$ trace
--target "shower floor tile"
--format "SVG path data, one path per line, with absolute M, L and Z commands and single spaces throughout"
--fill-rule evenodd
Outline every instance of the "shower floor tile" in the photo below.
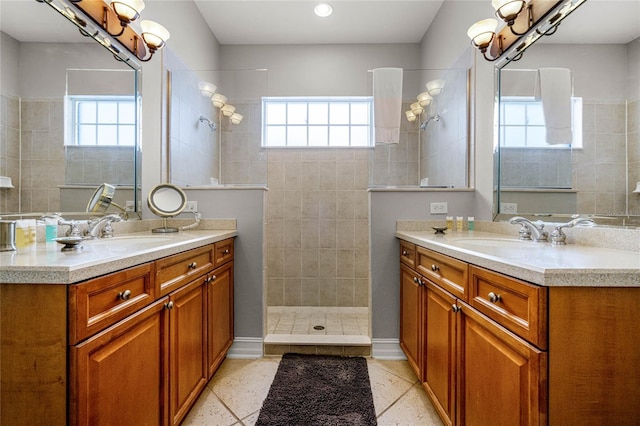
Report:
M 349 345 L 354 346 L 371 344 L 369 333 L 369 313 L 367 307 L 267 307 L 267 335 L 265 339 L 265 344 L 302 344 L 333 345 Z

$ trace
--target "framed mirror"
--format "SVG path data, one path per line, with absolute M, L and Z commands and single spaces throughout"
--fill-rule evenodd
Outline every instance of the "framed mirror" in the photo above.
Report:
M 115 201 L 119 204 L 134 206 L 130 209 L 138 211 L 140 197 L 139 102 L 139 74 L 133 63 L 117 62 L 110 52 L 78 31 L 77 27 L 44 2 L 3 0 L 0 25 L 2 68 L 1 92 L 3 109 L 2 128 L 7 130 L 0 135 L 0 175 L 11 179 L 13 188 L 0 188 L 0 214 L 33 215 L 52 212 L 80 214 L 85 211 L 86 203 L 97 186 L 105 182 L 118 188 Z
M 511 215 L 529 215 L 561 220 L 575 214 L 594 216 L 599 224 L 638 226 L 640 222 L 640 195 L 633 192 L 640 180 L 639 143 L 640 61 L 640 3 L 625 1 L 608 2 L 585 2 L 567 19 L 561 23 L 553 35 L 541 38 L 524 52 L 522 59 L 511 62 L 497 70 L 497 119 L 498 144 L 496 151 L 497 167 L 495 209 L 499 219 Z M 567 129 L 566 137 L 558 138 L 551 134 L 551 127 Z

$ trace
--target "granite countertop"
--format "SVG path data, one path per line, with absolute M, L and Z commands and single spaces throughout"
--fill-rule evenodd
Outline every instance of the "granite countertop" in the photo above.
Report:
M 82 251 L 61 252 L 62 245 L 54 242 L 46 243 L 40 242 L 30 247 L 11 252 L 0 252 L 0 283 L 67 284 L 75 283 L 181 252 L 237 236 L 237 230 L 189 230 L 175 233 L 161 234 L 153 234 L 149 231 L 119 234 L 112 239 L 100 239 L 84 241 Z
M 514 237 L 486 232 L 470 231 L 450 231 L 445 234 L 436 234 L 432 231 L 397 231 L 395 235 L 398 238 L 472 264 L 483 267 L 536 284 L 546 286 L 636 287 L 640 287 L 640 252 L 569 244 L 555 247 L 546 242 L 520 241 Z M 493 244 L 493 240 L 500 241 Z

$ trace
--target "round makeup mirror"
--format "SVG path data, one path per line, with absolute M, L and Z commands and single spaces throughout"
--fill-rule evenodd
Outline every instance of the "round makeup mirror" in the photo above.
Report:
M 158 185 L 151 190 L 148 196 L 147 202 L 150 209 L 154 214 L 163 218 L 163 227 L 152 229 L 152 233 L 164 233 L 177 232 L 178 228 L 171 228 L 167 227 L 167 218 L 175 216 L 179 214 L 185 209 L 187 202 L 186 194 L 177 186 L 168 183 Z
M 112 201 L 116 190 L 115 186 L 105 183 L 97 188 L 90 199 L 86 209 L 87 212 L 96 213 L 105 213 L 111 204 L 126 214 L 126 210 L 122 207 L 114 202 Z

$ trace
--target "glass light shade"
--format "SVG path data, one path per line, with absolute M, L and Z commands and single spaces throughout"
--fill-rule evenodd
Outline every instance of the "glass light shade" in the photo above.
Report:
M 467 33 L 469 37 L 472 41 L 475 46 L 479 48 L 486 48 L 491 42 L 495 34 L 497 27 L 497 19 L 490 18 L 479 21 L 474 24 L 468 29 Z
M 492 0 L 492 5 L 496 12 L 497 16 L 506 21 L 513 20 L 515 19 L 523 8 L 525 1 L 523 0 Z
M 198 84 L 202 95 L 206 97 L 212 97 L 214 94 L 217 88 L 217 86 L 212 83 L 208 82 L 200 81 Z
M 422 106 L 417 102 L 410 104 L 411 111 L 416 115 L 418 115 L 422 114 L 423 110 Z
M 212 97 L 212 102 L 213 106 L 217 108 L 221 108 L 225 105 L 227 101 L 227 97 L 219 93 L 215 93 Z
M 230 117 L 230 119 L 231 123 L 235 124 L 239 124 L 242 121 L 243 117 L 241 114 L 237 113 L 234 112 Z
M 440 79 L 438 80 L 433 80 L 426 83 L 426 87 L 428 92 L 431 96 L 435 96 L 440 94 L 443 90 L 445 85 L 445 81 Z
M 118 15 L 119 19 L 126 22 L 130 22 L 138 18 L 140 13 L 145 7 L 144 1 L 140 0 L 115 0 L 111 2 L 111 6 L 116 14 Z
M 320 3 L 315 6 L 314 11 L 315 14 L 320 17 L 327 17 L 331 15 L 333 10 L 332 6 L 326 3 Z
M 430 105 L 432 101 L 432 99 L 431 95 L 427 92 L 421 92 L 417 97 L 417 99 L 419 103 L 422 107 Z
M 405 111 L 405 113 L 406 117 L 409 122 L 412 122 L 416 120 L 416 115 L 411 111 Z
M 227 117 L 230 117 L 235 112 L 235 108 L 234 106 L 229 104 L 225 104 L 222 108 L 221 110 L 223 115 Z
M 156 22 L 147 20 L 140 21 L 142 32 L 142 36 L 145 42 L 150 49 L 158 49 L 162 48 L 171 35 L 166 28 Z

